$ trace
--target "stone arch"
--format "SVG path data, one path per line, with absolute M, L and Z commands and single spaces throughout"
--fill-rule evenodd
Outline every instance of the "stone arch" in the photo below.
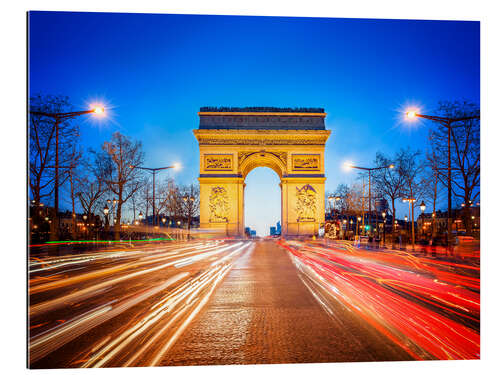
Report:
M 256 151 L 244 153 L 241 153 L 239 160 L 239 167 L 238 169 L 243 178 L 246 179 L 246 176 L 254 169 L 258 167 L 267 167 L 271 169 L 277 173 L 281 180 L 286 174 L 286 156 L 284 161 L 278 154 L 268 151 L 262 150 L 260 151 Z
M 207 107 L 199 110 L 200 123 L 194 134 L 198 141 L 200 154 L 200 228 L 219 231 L 231 236 L 244 236 L 244 195 L 245 179 L 252 170 L 258 167 L 268 167 L 277 173 L 280 179 L 281 197 L 281 221 L 282 235 L 316 235 L 325 221 L 324 182 L 324 148 L 331 131 L 325 129 L 324 120 L 326 114 L 321 108 L 302 108 L 298 109 L 263 107 L 231 108 L 219 108 Z

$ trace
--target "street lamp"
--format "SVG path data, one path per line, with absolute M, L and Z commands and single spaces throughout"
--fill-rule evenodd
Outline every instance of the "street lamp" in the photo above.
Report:
M 361 170 L 368 171 L 369 183 L 369 215 L 368 220 L 369 218 L 369 225 L 371 229 L 371 176 L 371 172 L 377 170 L 388 169 L 392 169 L 396 166 L 392 163 L 386 166 L 376 167 L 367 168 L 369 167 L 363 167 L 357 166 L 350 164 L 346 164 L 345 163 L 344 168 L 351 169 L 357 169 Z M 363 188 L 363 194 L 364 192 L 364 186 Z
M 385 231 L 386 217 L 386 213 L 384 210 L 381 215 L 382 215 L 383 221 L 383 242 L 385 246 Z
M 109 226 L 109 208 L 105 205 L 103 209 L 103 212 L 105 216 L 105 229 L 107 233 Z M 107 234 L 106 235 L 107 237 Z
M 158 168 L 150 168 L 138 166 L 130 165 L 129 166 L 130 170 L 135 168 L 147 171 L 152 173 L 153 175 L 153 227 L 156 223 L 155 202 L 155 180 L 156 172 L 163 170 L 169 169 L 173 169 L 177 170 L 181 167 L 179 163 L 175 163 L 171 166 L 169 166 Z
M 188 231 L 188 236 L 190 236 L 191 222 L 192 218 L 192 214 L 194 206 L 193 205 L 195 201 L 195 197 L 191 194 L 183 196 L 183 199 L 186 204 L 187 217 Z
M 425 201 L 422 201 L 419 207 L 420 207 L 421 211 L 424 212 L 426 208 L 426 206 L 424 202 Z
M 453 123 L 463 121 L 475 119 L 480 119 L 480 116 L 472 116 L 456 118 L 452 118 L 435 116 L 431 116 L 420 114 L 415 111 L 406 111 L 406 117 L 412 120 L 417 118 L 421 118 L 430 120 L 438 123 L 446 127 L 448 131 L 448 177 L 447 175 L 448 201 L 448 246 L 451 246 L 452 240 L 451 235 L 452 237 L 452 220 L 451 216 L 452 198 L 451 167 L 451 132 Z
M 409 206 L 409 212 L 408 216 L 411 216 L 411 227 L 412 245 L 413 250 L 414 248 L 415 243 L 414 224 L 414 204 L 416 200 L 417 199 L 411 198 L 405 198 L 401 200 L 404 202 L 408 202 Z M 405 220 L 408 221 L 408 217 L 406 216 L 405 215 Z
M 91 110 L 61 113 L 50 113 L 39 111 L 28 111 L 32 115 L 37 115 L 52 118 L 55 122 L 55 163 L 54 168 L 55 172 L 54 177 L 54 212 L 55 210 L 54 224 L 55 230 L 51 231 L 51 235 L 54 239 L 58 237 L 59 229 L 59 217 L 58 213 L 59 207 L 59 136 L 59 126 L 63 121 L 83 115 L 87 114 L 102 115 L 104 114 L 104 107 L 100 106 L 94 106 Z

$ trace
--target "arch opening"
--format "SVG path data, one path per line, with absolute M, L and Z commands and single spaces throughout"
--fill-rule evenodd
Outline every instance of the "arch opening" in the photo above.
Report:
M 244 180 L 250 172 L 256 168 L 261 167 L 266 167 L 272 169 L 278 175 L 280 179 L 286 174 L 286 160 L 281 159 L 279 154 L 262 150 L 249 153 L 245 156 L 240 165 L 240 171 Z
M 249 171 L 245 177 L 244 200 L 244 227 L 256 231 L 256 235 L 260 237 L 270 235 L 270 227 L 277 227 L 278 221 L 281 226 L 282 210 L 282 199 L 280 185 L 281 178 L 273 168 L 266 166 L 256 166 Z

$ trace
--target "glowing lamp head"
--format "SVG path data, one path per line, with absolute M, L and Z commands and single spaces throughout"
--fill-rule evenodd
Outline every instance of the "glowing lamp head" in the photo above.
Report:
M 390 169 L 396 168 L 395 167 L 395 165 L 393 164 L 391 164 L 387 167 Z
M 406 114 L 407 118 L 411 119 L 415 118 L 417 114 L 416 113 L 415 111 L 407 111 Z
M 422 212 L 424 212 L 426 208 L 426 206 L 423 200 L 420 205 L 420 208 Z
M 103 115 L 105 111 L 104 109 L 105 108 L 101 106 L 97 106 L 93 108 L 93 113 L 97 115 Z
M 173 169 L 176 170 L 180 170 L 181 168 L 181 164 L 179 163 L 174 163 L 173 165 Z
M 344 162 L 342 167 L 344 171 L 349 171 L 353 168 L 351 167 L 353 166 L 351 162 L 347 161 L 345 162 Z

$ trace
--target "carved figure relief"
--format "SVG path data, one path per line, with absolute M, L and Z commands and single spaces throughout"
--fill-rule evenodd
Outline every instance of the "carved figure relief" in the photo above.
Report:
M 210 197 L 209 198 L 210 222 L 228 222 L 229 204 L 228 193 L 224 187 L 217 186 L 212 188 Z
M 297 221 L 302 222 L 306 221 L 308 222 L 315 221 L 316 217 L 317 201 L 317 191 L 310 185 L 308 184 L 296 189 L 296 195 L 297 199 L 296 203 L 296 207 L 298 215 Z
M 312 171 L 320 169 L 320 155 L 293 155 L 292 160 L 292 169 L 296 171 L 312 170 Z
M 204 156 L 204 170 L 232 170 L 232 155 L 225 155 L 209 154 Z

